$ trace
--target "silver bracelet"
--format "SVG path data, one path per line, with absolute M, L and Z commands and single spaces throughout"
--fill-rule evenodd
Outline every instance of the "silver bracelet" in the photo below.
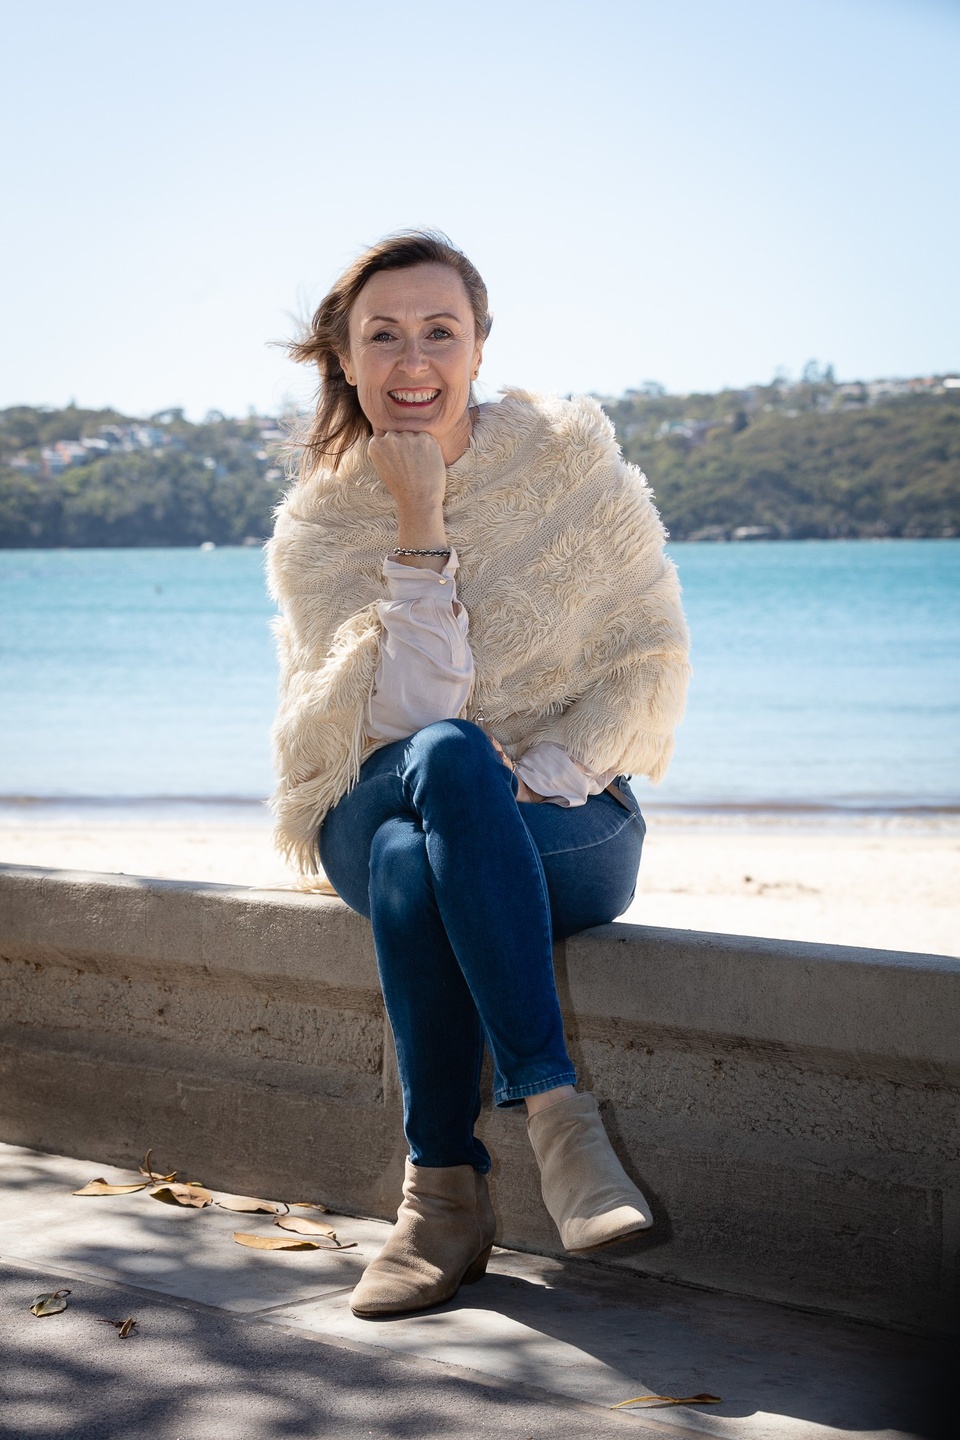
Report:
M 389 552 L 393 555 L 408 556 L 443 557 L 449 557 L 451 553 L 451 549 L 415 549 L 398 547 Z

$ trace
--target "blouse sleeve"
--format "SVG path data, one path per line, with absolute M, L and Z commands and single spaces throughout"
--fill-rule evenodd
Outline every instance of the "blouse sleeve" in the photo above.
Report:
M 389 596 L 376 607 L 383 630 L 380 660 L 366 714 L 366 734 L 373 740 L 387 742 L 403 738 L 436 721 L 459 716 L 467 700 L 473 680 L 473 659 L 468 640 L 469 617 L 457 599 L 455 581 L 458 559 L 454 550 L 441 573 L 385 560 L 384 573 Z M 572 759 L 559 745 L 543 742 L 530 748 L 516 764 L 517 773 L 529 789 L 562 807 L 583 805 L 589 796 L 600 793 L 612 779 Z
M 457 601 L 455 575 L 459 562 L 454 550 L 441 573 L 410 566 L 386 559 L 383 570 L 389 597 L 376 606 L 383 631 L 380 660 L 366 712 L 366 733 L 371 739 L 385 742 L 401 739 L 438 720 L 458 717 L 467 701 L 473 678 L 473 659 L 468 640 L 468 614 Z
M 600 793 L 610 784 L 615 772 L 598 772 L 574 759 L 558 745 L 548 742 L 541 742 L 531 747 L 516 763 L 516 772 L 530 790 L 552 803 L 565 807 L 582 806 L 589 797 Z

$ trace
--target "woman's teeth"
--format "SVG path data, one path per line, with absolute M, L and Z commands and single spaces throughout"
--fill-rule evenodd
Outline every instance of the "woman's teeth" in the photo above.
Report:
M 435 400 L 439 394 L 439 390 L 433 389 L 429 390 L 396 390 L 389 392 L 391 399 L 398 403 L 405 404 L 427 404 Z

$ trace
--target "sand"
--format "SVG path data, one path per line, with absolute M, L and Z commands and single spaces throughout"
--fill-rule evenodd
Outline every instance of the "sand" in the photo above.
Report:
M 960 956 L 960 819 L 858 818 L 833 819 L 781 816 L 691 816 L 647 810 L 648 833 L 636 899 L 623 919 L 650 925 Z M 133 809 L 126 814 L 6 804 L 0 817 L 0 863 L 131 874 L 256 887 L 285 886 L 292 877 L 271 846 L 268 819 L 251 806 L 236 818 L 152 816 Z

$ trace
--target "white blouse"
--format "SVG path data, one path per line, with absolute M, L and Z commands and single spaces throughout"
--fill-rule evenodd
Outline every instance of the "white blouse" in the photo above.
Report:
M 457 554 L 453 549 L 442 573 L 403 564 L 386 558 L 383 569 L 389 596 L 377 606 L 383 632 L 380 661 L 366 713 L 366 732 L 372 739 L 387 741 L 401 739 L 431 723 L 459 715 L 469 695 L 475 666 L 468 640 L 469 616 L 456 595 Z M 581 806 L 589 796 L 599 794 L 613 780 L 613 773 L 599 773 L 573 759 L 557 744 L 542 743 L 532 746 L 516 764 L 516 772 L 528 788 L 550 802 L 562 806 Z

